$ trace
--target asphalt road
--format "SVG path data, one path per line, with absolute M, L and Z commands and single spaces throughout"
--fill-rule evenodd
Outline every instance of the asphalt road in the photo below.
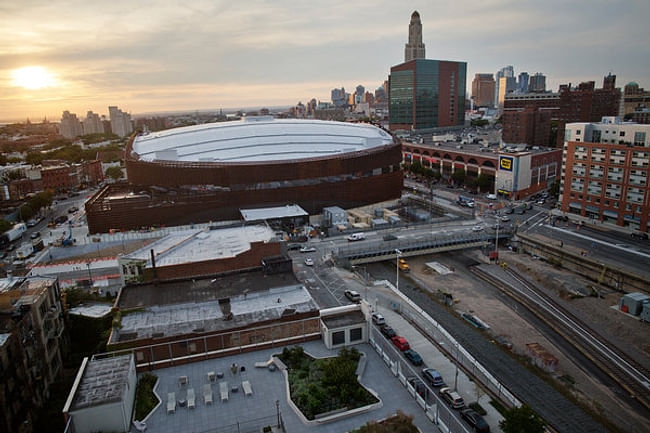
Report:
M 400 289 L 424 310 L 437 320 L 464 347 L 507 387 L 511 391 L 522 400 L 526 402 L 557 430 L 562 433 L 603 432 L 607 431 L 604 427 L 595 421 L 580 408 L 571 402 L 545 382 L 522 366 L 499 347 L 489 342 L 483 335 L 424 294 L 420 289 L 414 290 L 415 283 L 411 280 L 400 278 Z M 368 265 L 368 270 L 374 278 L 394 281 L 395 276 L 392 266 L 380 263 Z

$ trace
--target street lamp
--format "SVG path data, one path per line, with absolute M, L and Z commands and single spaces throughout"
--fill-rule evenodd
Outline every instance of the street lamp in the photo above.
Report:
M 399 260 L 402 253 L 399 249 L 395 249 L 396 257 L 396 288 L 398 292 L 399 290 Z

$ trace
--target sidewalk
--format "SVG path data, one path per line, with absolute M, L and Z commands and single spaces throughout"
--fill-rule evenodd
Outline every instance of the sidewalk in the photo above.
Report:
M 447 386 L 453 388 L 456 372 L 455 364 L 449 359 L 430 341 L 400 315 L 392 310 L 379 305 L 373 299 L 372 291 L 378 291 L 383 297 L 393 297 L 391 291 L 375 285 L 368 295 L 373 306 L 385 317 L 387 324 L 393 328 L 397 334 L 406 338 L 412 349 L 420 354 L 426 366 L 436 369 L 442 376 Z M 502 432 L 498 424 L 503 418 L 499 412 L 490 404 L 491 397 L 482 390 L 466 375 L 462 369 L 458 369 L 457 390 L 467 405 L 478 400 L 479 403 L 488 414 L 483 417 L 489 425 L 491 432 Z M 452 352 L 455 348 L 445 348 Z

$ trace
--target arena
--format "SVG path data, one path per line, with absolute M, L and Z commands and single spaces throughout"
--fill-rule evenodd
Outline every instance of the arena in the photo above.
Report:
M 293 204 L 298 204 L 311 214 L 319 214 L 323 207 L 336 205 L 347 208 L 399 198 L 402 186 L 400 141 L 384 130 L 368 124 L 254 117 L 240 121 L 205 124 L 135 135 L 130 139 L 125 152 L 125 162 L 129 183 L 106 186 L 87 202 L 86 209 L 89 228 L 92 233 L 156 226 L 239 219 L 239 209 Z

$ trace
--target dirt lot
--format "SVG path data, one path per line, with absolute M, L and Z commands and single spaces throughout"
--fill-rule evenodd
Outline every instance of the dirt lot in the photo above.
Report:
M 638 414 L 612 390 L 592 377 L 589 372 L 577 365 L 528 321 L 520 315 L 522 307 L 514 304 L 497 289 L 474 276 L 467 268 L 478 256 L 478 252 L 460 253 L 409 258 L 413 276 L 426 283 L 433 291 L 442 290 L 450 293 L 454 300 L 454 308 L 459 312 L 471 312 L 490 326 L 490 332 L 494 337 L 502 336 L 512 343 L 514 352 L 525 356 L 527 343 L 538 343 L 558 359 L 558 371 L 551 376 L 567 387 L 574 396 L 628 432 L 647 432 L 647 420 Z M 603 292 L 604 298 L 586 297 L 572 300 L 567 293 L 584 290 L 588 282 L 576 275 L 555 268 L 526 256 L 513 253 L 502 253 L 501 257 L 539 286 L 543 285 L 548 293 L 553 293 L 556 299 L 572 310 L 582 320 L 611 341 L 615 341 L 644 366 L 650 364 L 648 332 L 639 326 L 647 326 L 610 308 L 618 302 L 619 294 Z M 426 269 L 425 262 L 436 261 L 454 270 L 452 274 L 442 275 Z

